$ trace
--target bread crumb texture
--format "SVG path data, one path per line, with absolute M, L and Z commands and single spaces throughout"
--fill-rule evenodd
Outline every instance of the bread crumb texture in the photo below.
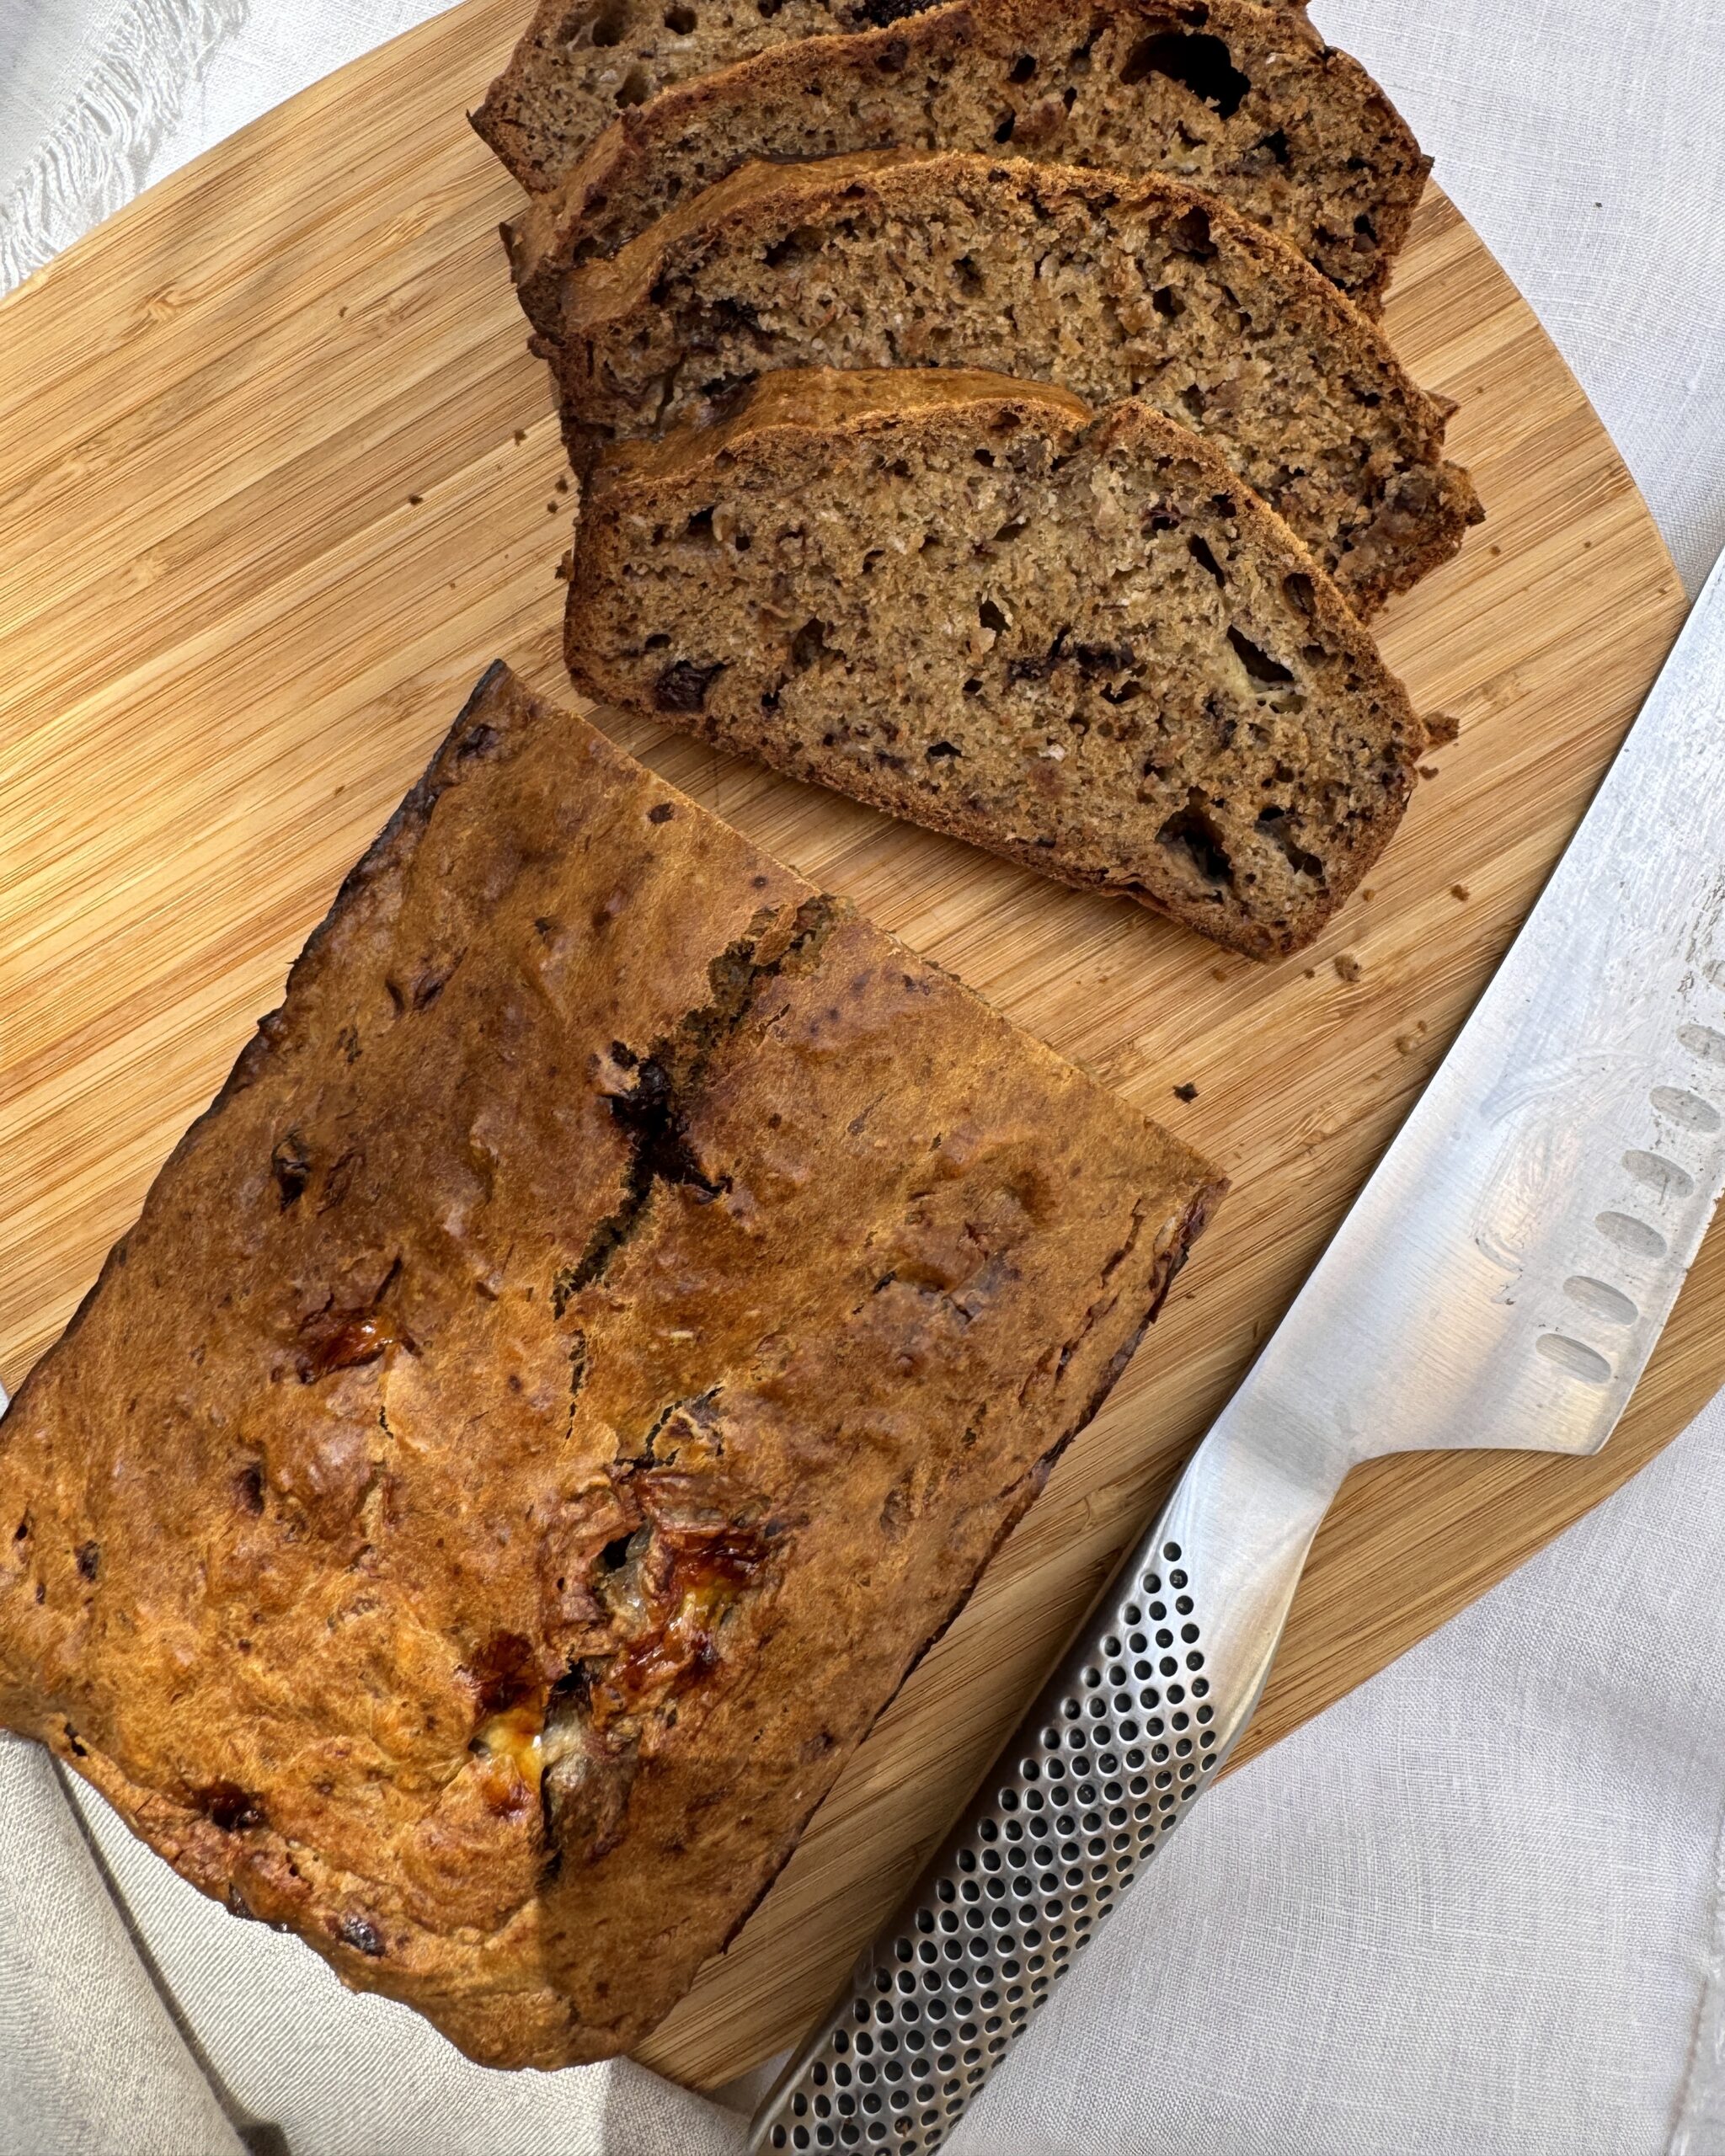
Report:
M 994 366 L 1008 353 L 1015 376 L 1057 384 L 1098 405 L 1135 396 L 1203 435 L 1295 530 L 1363 612 L 1454 553 L 1480 510 L 1466 476 L 1442 456 L 1445 409 L 1410 381 L 1381 333 L 1289 247 L 1220 204 L 1179 183 L 971 155 L 883 152 L 788 167 L 752 165 L 685 205 L 609 261 L 570 274 L 557 334 L 541 340 L 558 379 L 571 455 L 585 466 L 609 443 L 716 416 L 759 375 L 782 367 Z
M 580 686 L 1081 887 L 1124 893 L 1250 955 L 1271 958 L 1307 942 L 1358 882 L 1402 814 L 1424 731 L 1366 632 L 1297 540 L 1199 439 L 1135 401 L 1093 419 L 1076 398 L 989 376 L 945 370 L 770 374 L 725 424 L 615 451 L 597 472 L 569 585 L 566 657 Z
M 969 152 L 1139 174 L 1159 171 L 1214 194 L 1276 232 L 1363 306 L 1375 308 L 1423 189 L 1429 163 L 1386 96 L 1352 58 L 1325 43 L 1298 9 L 1231 0 L 951 0 L 951 3 L 842 37 L 798 38 L 622 110 L 554 185 L 534 195 L 506 232 L 523 304 L 537 328 L 554 331 L 560 275 L 573 265 L 613 254 L 663 215 L 753 159 L 785 163 L 888 147 Z

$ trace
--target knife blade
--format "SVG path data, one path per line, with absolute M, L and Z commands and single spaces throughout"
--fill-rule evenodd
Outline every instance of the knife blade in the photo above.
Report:
M 1725 558 L 1720 559 L 1597 795 L 1502 965 L 1282 1322 L 1194 1455 L 1162 1513 L 1124 1561 L 964 1814 L 884 1934 L 862 1954 L 838 2003 L 792 2057 L 753 2122 L 755 2149 L 868 2148 L 914 2156 L 937 2148 L 1020 2031 L 1225 1761 L 1259 1699 L 1312 1538 L 1350 1466 L 1401 1449 L 1509 1448 L 1589 1454 L 1605 1444 L 1657 1342 L 1725 1185 Z

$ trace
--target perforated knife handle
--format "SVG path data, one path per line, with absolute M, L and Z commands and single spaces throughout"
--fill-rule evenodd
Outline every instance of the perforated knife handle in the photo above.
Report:
M 841 1999 L 793 2057 L 756 2117 L 750 2145 L 757 2151 L 869 2150 L 916 2156 L 938 2148 L 1003 2053 L 1218 1769 L 1257 1704 L 1313 1535 L 1342 1478 L 1341 1461 L 1293 1476 L 1223 1420 L 1201 1445 L 1156 1524 L 1128 1556 L 965 1813 L 889 1925 L 859 1959 Z

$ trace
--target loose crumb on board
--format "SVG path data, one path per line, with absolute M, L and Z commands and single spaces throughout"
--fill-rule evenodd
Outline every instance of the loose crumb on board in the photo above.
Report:
M 1182 1102 L 1190 1103 L 1199 1097 L 1199 1090 L 1194 1084 L 1188 1082 L 1175 1086 L 1172 1089 L 1174 1096 Z
M 526 430 L 519 428 L 514 430 L 513 436 L 514 442 L 518 446 L 523 445 L 529 440 Z
M 1471 889 L 1465 884 L 1458 882 L 1450 886 L 1450 895 L 1459 903 L 1466 903 L 1471 898 Z
M 1350 984 L 1356 982 L 1361 978 L 1364 971 L 1363 963 L 1356 954 L 1351 952 L 1344 952 L 1337 955 L 1333 961 L 1334 971 L 1343 982 Z

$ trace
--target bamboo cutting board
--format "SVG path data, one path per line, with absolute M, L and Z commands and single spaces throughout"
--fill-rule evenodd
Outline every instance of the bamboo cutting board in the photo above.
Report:
M 179 1132 L 211 1096 L 307 932 L 494 655 L 559 696 L 558 563 L 569 523 L 547 383 L 526 355 L 494 228 L 516 197 L 463 122 L 526 14 L 525 0 L 472 0 L 263 120 L 92 235 L 0 308 L 0 1373 L 13 1385 L 63 1322 Z M 1417 376 L 1460 402 L 1450 437 L 1490 512 L 1461 558 L 1386 614 L 1385 647 L 1422 707 L 1461 722 L 1371 884 L 1306 958 L 1261 969 L 1124 905 L 1081 895 L 636 723 L 615 722 L 617 738 L 809 877 L 839 891 L 1222 1163 L 1236 1186 L 1147 1346 L 971 1602 L 881 1720 L 758 1913 L 642 2054 L 688 2082 L 722 2082 L 798 2031 L 909 1879 L 1100 1581 L 1283 1308 L 1504 948 L 1663 659 L 1682 613 L 1682 594 L 1647 513 L 1589 408 L 1514 292 L 1454 211 L 1434 191 L 1399 270 L 1387 323 Z M 1395 1457 L 1354 1475 L 1319 1541 L 1248 1753 L 1271 1742 L 1375 1671 L 1578 1517 L 1669 1438 L 1725 1374 L 1725 1242 L 1715 1236 L 1617 1438 L 1594 1462 L 1519 1455 Z

